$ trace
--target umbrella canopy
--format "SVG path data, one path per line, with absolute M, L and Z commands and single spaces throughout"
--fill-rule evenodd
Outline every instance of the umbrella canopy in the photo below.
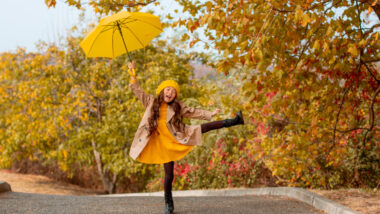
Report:
M 84 51 L 87 57 L 103 57 L 114 58 L 127 52 L 130 60 L 129 52 L 138 49 L 143 48 L 154 38 L 162 32 L 161 23 L 159 17 L 148 13 L 123 11 L 101 19 L 97 27 L 94 28 L 84 39 L 80 44 L 81 47 Z

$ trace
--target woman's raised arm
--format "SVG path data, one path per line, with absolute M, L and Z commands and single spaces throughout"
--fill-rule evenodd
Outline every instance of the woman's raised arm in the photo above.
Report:
M 149 103 L 155 98 L 151 95 L 146 93 L 145 92 L 140 86 L 137 80 L 135 71 L 135 67 L 134 62 L 128 64 L 129 69 L 128 72 L 130 74 L 131 78 L 130 83 L 129 85 L 133 92 L 138 98 L 141 102 L 145 108 L 149 105 Z

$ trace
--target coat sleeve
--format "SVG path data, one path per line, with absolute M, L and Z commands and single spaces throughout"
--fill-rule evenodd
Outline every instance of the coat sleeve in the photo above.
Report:
M 138 82 L 139 81 L 134 82 L 136 83 L 130 84 L 130 87 L 133 92 L 138 98 L 146 109 L 147 105 L 148 106 L 151 101 L 152 100 L 154 99 L 153 95 L 145 93 L 145 92 L 140 86 Z
M 209 121 L 212 117 L 212 112 L 205 110 L 195 108 L 191 107 L 189 107 L 185 105 L 181 102 L 180 101 L 181 109 L 181 116 L 184 117 L 196 119 L 208 120 Z

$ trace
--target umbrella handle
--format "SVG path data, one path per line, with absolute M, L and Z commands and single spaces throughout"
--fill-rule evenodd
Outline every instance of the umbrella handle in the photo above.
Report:
M 133 63 L 132 62 L 129 52 L 126 47 L 126 45 L 125 48 L 126 48 L 129 61 L 129 62 Z M 124 43 L 124 38 L 123 41 Z M 125 43 L 123 44 L 125 45 Z

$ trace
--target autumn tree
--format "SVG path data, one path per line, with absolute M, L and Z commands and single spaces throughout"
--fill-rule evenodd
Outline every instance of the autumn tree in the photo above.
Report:
M 274 176 L 284 183 L 296 183 L 308 186 L 316 186 L 333 187 L 338 185 L 351 183 L 376 186 L 379 180 L 379 122 L 375 119 L 379 116 L 378 97 L 380 90 L 379 84 L 378 63 L 380 59 L 379 48 L 379 2 L 375 1 L 210 1 L 203 3 L 192 1 L 180 1 L 186 11 L 191 14 L 190 18 L 177 20 L 174 24 L 185 26 L 192 32 L 200 27 L 205 27 L 205 34 L 212 43 L 211 47 L 216 48 L 224 56 L 215 63 L 220 72 L 228 73 L 231 68 L 241 67 L 241 77 L 244 82 L 241 91 L 242 104 L 250 114 L 253 123 L 257 125 L 257 131 L 249 140 L 254 144 L 259 144 L 256 148 L 272 170 Z M 194 37 L 195 43 L 202 40 Z
M 188 33 L 183 37 L 191 45 L 200 42 L 205 42 L 205 47 L 219 51 L 220 57 L 213 63 L 218 70 L 227 74 L 234 68 L 238 68 L 243 85 L 240 90 L 241 104 L 249 115 L 250 120 L 257 128 L 247 139 L 256 149 L 277 178 L 285 184 L 299 184 L 307 186 L 317 186 L 332 187 L 344 184 L 377 186 L 380 179 L 379 134 L 379 108 L 380 78 L 378 72 L 380 57 L 379 26 L 380 2 L 376 0 L 329 0 L 307 1 L 294 0 L 280 1 L 249 1 L 241 0 L 219 1 L 215 0 L 205 1 L 176 0 L 183 8 L 182 15 L 173 19 L 172 26 L 182 26 L 188 29 Z M 97 1 L 93 0 L 88 2 L 96 12 L 103 13 L 136 7 L 158 1 Z M 194 32 L 201 27 L 204 31 L 205 38 L 197 36 Z M 71 0 L 66 3 L 80 7 L 80 1 Z M 56 1 L 50 0 L 47 5 L 51 5 Z

